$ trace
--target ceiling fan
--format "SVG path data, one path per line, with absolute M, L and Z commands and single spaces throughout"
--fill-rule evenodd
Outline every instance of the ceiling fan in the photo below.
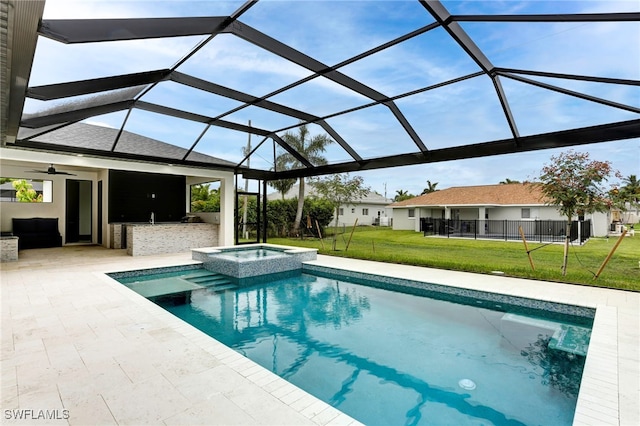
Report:
M 47 170 L 33 170 L 30 172 L 39 173 L 44 173 L 52 175 L 66 175 L 75 176 L 75 174 L 70 173 L 62 171 L 57 171 L 51 163 Z

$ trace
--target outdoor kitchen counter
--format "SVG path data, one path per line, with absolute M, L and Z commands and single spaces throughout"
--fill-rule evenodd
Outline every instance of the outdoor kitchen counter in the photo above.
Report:
M 218 225 L 209 223 L 159 223 L 155 224 L 143 223 L 126 223 L 126 238 L 127 254 L 134 256 L 187 252 L 194 248 L 218 246 Z

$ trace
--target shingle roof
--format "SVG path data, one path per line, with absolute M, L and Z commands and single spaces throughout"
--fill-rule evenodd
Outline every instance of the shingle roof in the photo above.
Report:
M 540 185 L 529 183 L 517 183 L 515 184 L 505 184 L 470 186 L 460 187 L 452 187 L 391 204 L 390 207 L 424 206 L 501 205 L 542 205 L 546 204 L 545 198 L 542 193 Z
M 34 138 L 34 141 L 55 145 L 70 145 L 76 147 L 109 152 L 115 142 L 119 129 L 83 123 L 75 123 Z M 123 153 L 143 155 L 162 158 L 169 160 L 181 160 L 187 152 L 187 149 L 130 132 L 123 131 L 114 151 Z M 187 156 L 187 160 L 234 167 L 234 163 L 204 154 L 193 151 Z M 30 130 L 22 127 L 20 137 L 28 137 Z

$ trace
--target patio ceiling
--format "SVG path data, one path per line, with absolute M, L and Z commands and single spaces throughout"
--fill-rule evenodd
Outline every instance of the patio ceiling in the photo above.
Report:
M 44 2 L 2 0 L 2 21 L 8 32 L 3 42 L 2 144 L 6 146 L 123 158 L 128 154 L 118 151 L 118 136 L 130 131 L 184 148 L 185 156 L 170 162 L 210 168 L 195 158 L 198 152 L 232 162 L 245 178 L 271 179 L 329 174 L 504 154 L 636 138 L 640 137 L 640 13 L 636 2 L 608 2 L 605 10 L 583 12 L 590 2 L 509 2 L 510 11 L 494 2 L 421 1 L 359 2 L 181 2 L 181 9 L 148 8 L 129 8 L 102 19 L 48 19 Z M 72 144 L 47 143 L 47 135 L 78 122 L 117 128 L 111 150 L 94 150 Z M 316 165 L 282 138 L 286 131 L 296 132 L 301 123 L 307 124 L 312 134 L 326 133 L 336 142 L 327 148 L 325 165 Z M 285 151 L 299 159 L 299 169 L 275 170 L 274 157 Z M 156 153 L 149 153 L 147 161 L 163 161 Z M 250 155 L 242 152 L 252 137 Z

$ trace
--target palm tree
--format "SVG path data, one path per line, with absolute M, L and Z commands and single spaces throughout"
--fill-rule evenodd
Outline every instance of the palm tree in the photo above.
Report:
M 403 190 L 402 189 L 396 191 L 396 196 L 394 197 L 394 201 L 397 202 L 405 200 L 413 197 L 415 196 L 411 194 L 407 192 L 409 191 Z
M 438 182 L 433 183 L 429 180 L 427 180 L 427 188 L 426 188 L 422 191 L 421 195 L 428 194 L 434 192 L 438 191 L 437 190 L 436 188 L 438 184 Z
M 268 184 L 279 192 L 281 193 L 282 200 L 284 201 L 286 193 L 295 185 L 296 179 L 279 179 L 281 180 L 269 181 Z M 275 170 L 278 171 L 286 170 L 287 166 L 285 156 L 280 156 L 276 158 L 276 165 Z
M 334 141 L 326 134 L 310 137 L 309 132 L 305 124 L 302 124 L 298 129 L 298 133 L 286 132 L 283 136 L 283 140 L 288 144 L 302 156 L 306 158 L 310 163 L 316 166 L 326 164 L 327 160 L 320 154 L 326 151 L 326 146 Z M 299 182 L 298 204 L 295 218 L 294 229 L 294 233 L 299 230 L 304 203 L 305 185 L 304 177 L 300 177 Z M 294 156 L 286 152 L 279 155 L 276 159 L 276 164 L 282 166 L 286 169 L 295 169 L 303 166 Z
M 508 178 L 507 178 L 504 180 L 499 182 L 499 184 L 511 184 L 520 183 L 520 181 L 516 180 L 512 180 Z
M 640 201 L 640 183 L 636 175 L 630 175 L 623 179 L 624 186 L 621 188 L 621 192 L 627 201 L 635 204 Z

